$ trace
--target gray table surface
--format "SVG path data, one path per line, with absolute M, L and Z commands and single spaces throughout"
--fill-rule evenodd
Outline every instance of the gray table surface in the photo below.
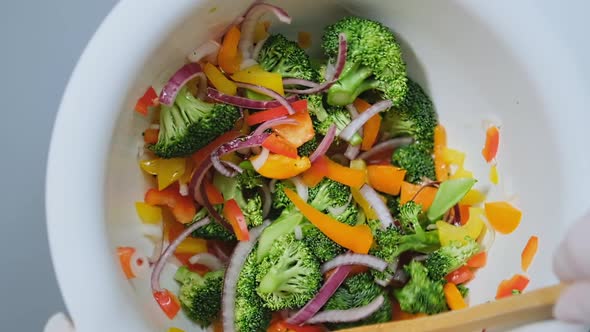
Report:
M 0 293 L 2 300 L 0 307 L 0 331 L 41 331 L 46 319 L 55 312 L 65 310 L 55 280 L 49 257 L 44 216 L 44 183 L 47 152 L 52 125 L 64 87 L 77 60 L 85 45 L 104 17 L 117 1 L 113 0 L 41 0 L 35 1 L 27 0 L 11 1 L 5 0 L 0 7 L 0 72 L 4 78 L 0 82 L 0 93 L 2 100 L 3 127 L 0 131 L 0 150 L 3 156 L 0 160 L 0 172 L 3 176 L 1 184 L 3 188 L 0 192 L 0 210 L 3 214 L 0 247 Z M 555 25 L 571 43 L 583 41 L 584 46 L 578 53 L 578 59 L 590 59 L 590 50 L 585 36 L 588 26 L 584 19 L 590 5 L 586 0 L 572 0 L 561 2 L 554 0 L 543 0 L 536 3 L 548 8 L 549 15 L 567 17 L 567 25 Z M 586 65 L 580 69 L 590 74 L 590 66 Z

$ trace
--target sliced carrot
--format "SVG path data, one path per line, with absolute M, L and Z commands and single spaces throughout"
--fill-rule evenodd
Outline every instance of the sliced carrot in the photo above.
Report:
M 521 257 L 521 266 L 523 271 L 526 272 L 530 266 L 537 252 L 538 248 L 538 237 L 536 236 L 531 236 L 528 241 L 522 252 Z
M 417 203 L 422 205 L 422 210 L 425 211 L 429 208 L 434 200 L 438 188 L 430 187 L 426 187 L 422 188 L 422 186 L 403 181 L 401 185 L 400 203 L 404 204 L 409 201 L 413 201 Z
M 467 307 L 467 303 L 466 303 L 456 285 L 452 283 L 446 283 L 443 289 L 448 306 L 452 310 L 458 310 L 463 309 Z
M 515 291 L 522 293 L 526 288 L 530 281 L 525 275 L 515 274 L 512 278 L 507 280 L 503 280 L 498 287 L 496 297 L 496 299 L 507 297 L 513 295 Z
M 348 249 L 356 253 L 367 254 L 373 243 L 373 236 L 369 227 L 365 224 L 352 226 L 342 223 L 331 217 L 317 210 L 303 200 L 291 189 L 285 188 L 285 193 L 287 196 L 308 220 L 329 238 L 343 247 Z
M 363 129 L 363 139 L 361 145 L 361 150 L 366 151 L 372 148 L 376 141 L 378 136 L 381 123 L 381 116 L 377 114 L 372 117 L 364 124 Z M 359 112 L 362 113 L 371 107 L 372 105 L 362 99 L 358 98 L 354 101 L 354 105 Z
M 354 169 L 347 167 L 341 165 L 327 158 L 328 168 L 328 172 L 326 176 L 330 179 L 348 186 L 352 188 L 360 188 L 366 181 L 366 171 L 362 170 Z
M 486 132 L 486 139 L 484 147 L 482 150 L 482 155 L 488 163 L 492 161 L 496 156 L 498 150 L 499 142 L 499 129 L 495 126 L 490 126 Z
M 445 148 L 447 144 L 446 131 L 444 127 L 440 124 L 436 126 L 434 133 L 434 158 L 436 177 L 438 181 L 444 181 L 448 179 L 449 173 L 449 168 L 445 161 L 443 157 Z
M 301 177 L 304 184 L 310 187 L 314 187 L 322 181 L 324 177 L 328 174 L 328 164 L 327 157 L 321 156 L 313 162 L 311 168 L 304 172 Z
M 399 195 L 402 183 L 406 173 L 406 171 L 391 165 L 371 165 L 367 167 L 368 180 L 370 185 L 378 191 L 392 195 Z
M 466 264 L 468 267 L 475 268 L 481 268 L 485 266 L 487 262 L 487 253 L 483 251 L 473 256 L 468 260 Z
M 485 209 L 486 215 L 490 223 L 495 230 L 503 234 L 509 234 L 513 232 L 519 225 L 522 217 L 522 212 L 507 202 L 491 202 L 485 203 Z
M 238 51 L 238 44 L 240 39 L 241 33 L 239 29 L 233 25 L 225 35 L 221 46 L 218 55 L 218 62 L 223 71 L 227 73 L 232 74 L 240 70 L 240 65 L 241 61 L 239 52 Z
M 145 143 L 150 144 L 155 144 L 158 142 L 159 130 L 157 129 L 150 129 L 152 128 L 145 130 L 143 134 L 143 139 Z

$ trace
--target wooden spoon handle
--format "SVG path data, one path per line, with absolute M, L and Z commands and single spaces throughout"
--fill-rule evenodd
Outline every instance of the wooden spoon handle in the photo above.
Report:
M 464 309 L 416 319 L 360 327 L 346 330 L 348 332 L 427 332 L 467 332 L 480 331 L 485 328 L 512 328 L 529 323 L 551 319 L 553 307 L 565 285 L 560 284 L 539 289 L 518 295 Z

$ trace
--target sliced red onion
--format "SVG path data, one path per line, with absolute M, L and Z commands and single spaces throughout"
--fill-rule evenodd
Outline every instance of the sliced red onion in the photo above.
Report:
M 357 157 L 360 159 L 366 160 L 373 156 L 388 150 L 394 150 L 402 146 L 408 145 L 412 143 L 413 139 L 410 137 L 398 137 L 396 138 L 390 139 L 383 142 L 379 143 L 369 150 L 362 153 Z
M 211 156 L 211 161 L 214 167 L 223 175 L 229 177 L 233 177 L 242 169 L 235 165 L 228 166 L 234 169 L 231 170 L 227 169 L 219 158 L 224 155 L 244 148 L 248 148 L 260 146 L 269 135 L 264 133 L 259 135 L 250 135 L 246 137 L 240 137 L 228 142 L 223 144 L 214 151 Z
M 425 254 L 421 254 L 423 255 L 418 255 L 412 258 L 413 261 L 422 262 L 426 260 L 429 256 Z
M 290 115 L 295 114 L 295 110 L 292 107 L 287 99 L 278 93 L 268 88 L 258 85 L 247 83 L 237 82 L 235 83 L 238 87 L 248 89 L 257 92 L 272 98 L 281 104 L 281 106 L 285 107 Z
M 253 50 L 252 57 L 252 59 L 256 60 L 258 57 L 264 45 L 268 38 L 268 36 L 261 40 L 256 44 L 256 45 Z M 254 62 L 256 62 L 255 60 Z M 247 68 L 246 66 L 245 68 Z
M 221 162 L 225 167 L 230 168 L 234 171 L 231 171 L 237 173 L 242 173 L 243 171 L 243 169 L 239 166 L 234 164 L 234 163 L 227 161 L 222 160 Z
M 388 267 L 388 263 L 382 259 L 372 255 L 349 253 L 344 254 L 340 255 L 329 261 L 325 263 L 321 266 L 321 272 L 324 273 L 337 267 L 345 265 L 360 265 L 365 266 L 377 271 L 382 272 Z
M 262 214 L 263 218 L 267 217 L 270 211 L 272 203 L 272 198 L 270 190 L 267 184 L 263 183 L 260 190 L 262 191 L 263 199 Z
M 238 96 L 233 96 L 224 94 L 217 90 L 209 87 L 207 90 L 207 96 L 212 99 L 219 102 L 249 109 L 254 109 L 261 110 L 279 107 L 280 106 L 284 106 L 281 102 L 277 100 L 267 101 L 260 101 Z M 298 96 L 291 96 L 284 98 L 279 95 L 282 99 L 286 100 L 287 104 L 291 103 L 298 100 Z
M 179 90 L 190 80 L 198 76 L 202 76 L 205 77 L 201 67 L 198 63 L 188 63 L 183 66 L 172 76 L 168 82 L 164 87 L 159 97 L 160 103 L 169 106 L 171 106 L 173 103 Z
M 379 279 L 375 279 L 375 284 L 376 282 L 379 286 L 384 287 L 388 287 L 390 283 L 389 277 L 388 280 Z
M 196 75 L 199 79 L 199 83 L 197 89 L 197 96 L 200 100 L 204 100 L 206 98 L 208 86 L 208 81 L 206 75 L 204 73 L 198 74 Z
M 282 22 L 287 24 L 291 24 L 291 18 L 286 11 L 279 7 L 265 3 L 256 3 L 248 10 L 242 23 L 241 28 L 241 38 L 238 45 L 238 50 L 240 51 L 243 60 L 253 59 L 253 48 L 255 28 L 260 19 L 265 13 L 270 12 Z
M 340 132 L 339 136 L 344 140 L 349 141 L 363 126 L 370 118 L 379 113 L 390 108 L 394 104 L 389 100 L 385 100 L 376 103 L 368 109 L 362 113 Z
M 354 107 L 354 104 L 349 104 L 345 106 L 347 110 L 348 110 L 350 114 L 352 119 L 356 119 L 359 115 L 360 114 L 357 109 L 355 105 Z
M 270 120 L 267 121 L 258 126 L 254 132 L 251 134 L 255 135 L 259 135 L 262 134 L 266 130 L 273 127 L 280 125 L 288 124 L 291 125 L 297 125 L 298 123 L 296 120 L 288 118 L 287 116 L 283 116 L 278 118 Z
M 394 281 L 398 283 L 404 284 L 408 282 L 409 278 L 408 274 L 407 274 L 403 268 L 396 270 L 392 278 L 392 281 Z
M 330 214 L 334 216 L 337 216 L 345 212 L 346 210 L 349 206 L 352 200 L 352 194 L 350 194 L 347 202 L 341 206 L 335 207 L 331 207 L 331 206 L 327 208 Z
M 350 160 L 355 160 L 358 155 L 360 151 L 360 145 L 354 146 L 351 144 L 349 144 L 344 154 L 344 156 Z
M 184 182 L 179 182 L 179 191 L 180 195 L 185 197 L 189 195 L 189 191 L 188 184 Z
M 367 305 L 351 309 L 345 310 L 329 310 L 321 312 L 307 321 L 308 324 L 314 324 L 330 322 L 334 323 L 339 322 L 352 322 L 364 319 L 368 317 L 378 310 L 383 304 L 385 300 L 384 295 L 380 295 L 377 297 Z
M 303 233 L 300 225 L 296 225 L 294 229 L 294 235 L 297 240 L 302 240 L 303 238 Z
M 263 147 L 261 151 L 255 159 L 251 160 L 252 165 L 255 170 L 259 170 L 264 164 L 268 158 L 270 153 L 271 152 L 267 149 Z
M 187 57 L 190 62 L 198 62 L 203 58 L 207 57 L 207 61 L 211 63 L 216 64 L 217 54 L 221 46 L 220 43 L 214 40 L 208 40 L 192 51 Z
M 235 248 L 225 273 L 222 300 L 222 316 L 223 332 L 235 332 L 236 330 L 234 323 L 235 319 L 235 306 L 237 282 L 242 268 L 246 260 L 256 243 L 258 238 L 262 232 L 270 223 L 266 220 L 261 226 L 254 228 L 249 231 L 250 235 L 250 241 L 240 241 Z
M 220 270 L 224 268 L 224 265 L 219 258 L 212 254 L 203 252 L 204 253 L 199 253 L 189 258 L 189 263 L 192 264 L 198 264 L 203 265 L 209 268 L 210 270 L 215 271 Z
M 216 257 L 220 259 L 223 263 L 225 266 L 227 262 L 228 262 L 230 258 L 222 248 L 220 248 L 219 243 L 216 241 L 208 241 L 208 248 L 210 248 L 214 253 Z
M 298 196 L 303 200 L 307 202 L 309 194 L 308 193 L 308 186 L 304 184 L 300 177 L 296 176 L 291 178 L 290 179 L 290 180 L 295 186 Z
M 162 233 L 162 238 L 155 241 L 155 242 L 154 248 L 152 254 L 148 259 L 150 264 L 155 264 L 161 255 L 162 254 L 162 250 L 164 247 L 165 240 L 163 235 Z
M 314 316 L 326 303 L 341 285 L 351 271 L 352 267 L 350 266 L 342 266 L 337 268 L 336 268 L 320 289 L 314 298 L 310 301 L 294 315 L 287 319 L 287 323 L 296 325 L 300 325 L 304 323 Z
M 269 184 L 269 189 L 271 193 L 274 193 L 276 190 L 276 184 L 278 180 L 276 179 L 272 179 Z
M 311 162 L 313 162 L 318 158 L 325 155 L 329 149 L 334 140 L 336 133 L 336 127 L 333 123 L 329 128 L 326 134 L 316 149 L 310 156 L 309 158 Z
M 210 219 L 206 217 L 197 222 L 194 223 L 185 229 L 179 236 L 175 238 L 173 242 L 168 245 L 159 258 L 156 263 L 153 269 L 150 282 L 151 282 L 151 287 L 153 292 L 158 292 L 162 291 L 159 280 L 163 269 L 169 257 L 172 256 L 178 246 L 193 232 L 197 229 L 201 227 L 205 226 L 210 223 Z
M 335 65 L 330 62 L 327 63 L 324 79 L 329 82 L 334 75 L 335 69 Z
M 371 187 L 367 183 L 361 187 L 360 192 L 364 198 L 375 211 L 380 220 L 382 228 L 386 228 L 395 223 L 387 206 L 381 199 L 378 193 Z
M 284 78 L 282 81 L 284 86 L 294 85 L 298 85 L 307 87 L 312 88 L 318 87 L 320 84 L 309 80 L 293 78 Z

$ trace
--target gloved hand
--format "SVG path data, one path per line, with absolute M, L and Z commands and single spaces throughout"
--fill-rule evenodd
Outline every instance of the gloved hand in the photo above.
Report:
M 561 281 L 567 283 L 572 283 L 563 293 L 560 297 L 554 309 L 555 318 L 568 322 L 586 324 L 590 324 L 590 217 L 590 212 L 570 228 L 565 238 L 556 251 L 553 264 L 555 272 Z

